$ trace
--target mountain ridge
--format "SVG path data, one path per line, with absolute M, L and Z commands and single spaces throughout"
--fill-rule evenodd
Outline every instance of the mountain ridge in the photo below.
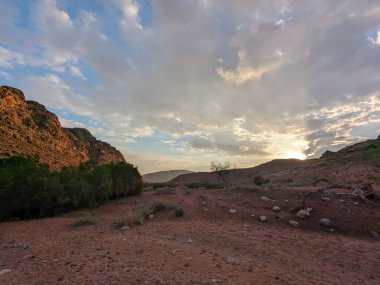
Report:
M 144 174 L 142 177 L 144 182 L 147 183 L 162 183 L 167 182 L 175 178 L 180 175 L 185 174 L 193 173 L 192 171 L 184 170 L 170 170 L 166 171 L 161 171 Z
M 250 168 L 232 169 L 228 171 L 228 179 L 230 183 L 252 183 L 255 176 L 262 176 L 272 181 L 281 181 L 304 182 L 313 183 L 321 179 L 327 181 L 336 182 L 359 183 L 363 181 L 376 182 L 380 181 L 380 136 L 376 138 L 346 146 L 337 152 L 327 151 L 319 158 L 303 160 L 291 159 L 276 159 Z M 216 172 L 198 172 L 194 173 L 181 175 L 168 182 L 175 184 L 204 183 L 224 183 L 220 178 Z

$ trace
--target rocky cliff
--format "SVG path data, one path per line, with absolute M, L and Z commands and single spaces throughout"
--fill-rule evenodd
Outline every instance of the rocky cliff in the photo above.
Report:
M 41 162 L 49 164 L 53 169 L 57 169 L 67 166 L 76 166 L 83 162 L 90 160 L 95 161 L 98 165 L 114 162 L 125 161 L 123 155 L 116 149 L 107 143 L 97 140 L 91 134 L 88 130 L 80 128 L 62 128 L 57 116 L 49 111 L 42 105 L 34 101 L 26 101 L 23 92 L 18 89 L 6 86 L 0 86 L 0 157 L 6 157 L 16 155 L 25 155 L 38 156 Z

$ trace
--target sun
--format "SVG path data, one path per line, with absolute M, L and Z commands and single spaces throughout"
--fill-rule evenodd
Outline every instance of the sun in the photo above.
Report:
M 299 151 L 291 151 L 289 152 L 288 152 L 287 156 L 288 158 L 292 158 L 301 160 L 305 160 L 306 159 L 306 155 L 303 152 Z

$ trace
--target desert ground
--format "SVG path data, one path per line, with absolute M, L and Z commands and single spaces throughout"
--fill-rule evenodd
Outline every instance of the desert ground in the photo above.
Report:
M 279 187 L 265 191 L 263 187 L 257 190 L 245 189 L 185 190 L 178 187 L 169 192 L 146 191 L 140 196 L 111 202 L 97 209 L 73 212 L 56 217 L 37 220 L 7 222 L 0 224 L 0 279 L 1 284 L 194 284 L 380 284 L 380 244 L 376 234 L 380 232 L 380 216 L 379 205 L 368 205 L 361 200 L 335 197 L 329 201 L 323 201 L 320 195 L 312 195 L 308 201 L 308 207 L 312 208 L 310 217 L 303 219 L 297 218 L 293 209 L 301 205 L 303 195 L 315 188 L 295 187 L 291 188 Z M 185 210 L 184 216 L 176 217 L 173 209 L 164 210 L 145 220 L 143 225 L 137 225 L 124 230 L 114 226 L 115 221 L 132 208 L 153 201 L 157 201 Z M 91 215 L 95 224 L 74 226 L 85 215 Z M 320 218 L 329 218 L 333 224 L 327 228 L 319 225 Z M 287 223 L 291 220 L 299 222 L 300 227 L 293 227 Z M 273 206 L 281 207 L 279 212 L 272 211 Z M 264 214 L 268 221 L 259 221 Z

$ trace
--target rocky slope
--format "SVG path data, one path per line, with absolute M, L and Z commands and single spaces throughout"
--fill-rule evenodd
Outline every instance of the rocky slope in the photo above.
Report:
M 167 171 L 162 171 L 151 173 L 146 174 L 142 176 L 143 181 L 147 183 L 162 183 L 167 182 L 175 178 L 180 175 L 192 173 L 192 171 L 184 170 L 171 170 Z
M 268 179 L 272 182 L 300 185 L 311 185 L 322 181 L 334 183 L 361 183 L 365 182 L 376 183 L 380 182 L 380 135 L 377 139 L 369 140 L 348 146 L 337 152 L 327 151 L 318 159 L 299 160 L 293 159 L 278 159 L 250 168 L 229 170 L 228 179 L 230 183 L 252 183 L 255 176 L 260 175 Z M 172 183 L 185 184 L 194 183 L 224 183 L 216 173 L 204 172 L 194 173 L 181 175 L 169 182 Z
M 80 128 L 62 128 L 57 116 L 49 111 L 42 105 L 34 101 L 26 101 L 23 92 L 18 89 L 6 86 L 0 86 L 0 157 L 6 157 L 16 155 L 38 156 L 41 162 L 49 164 L 51 168 L 58 169 L 67 166 L 76 166 L 83 162 L 90 160 L 95 161 L 98 165 L 114 162 L 125 161 L 123 155 L 116 149 L 107 143 L 97 140 L 91 134 L 88 130 Z

